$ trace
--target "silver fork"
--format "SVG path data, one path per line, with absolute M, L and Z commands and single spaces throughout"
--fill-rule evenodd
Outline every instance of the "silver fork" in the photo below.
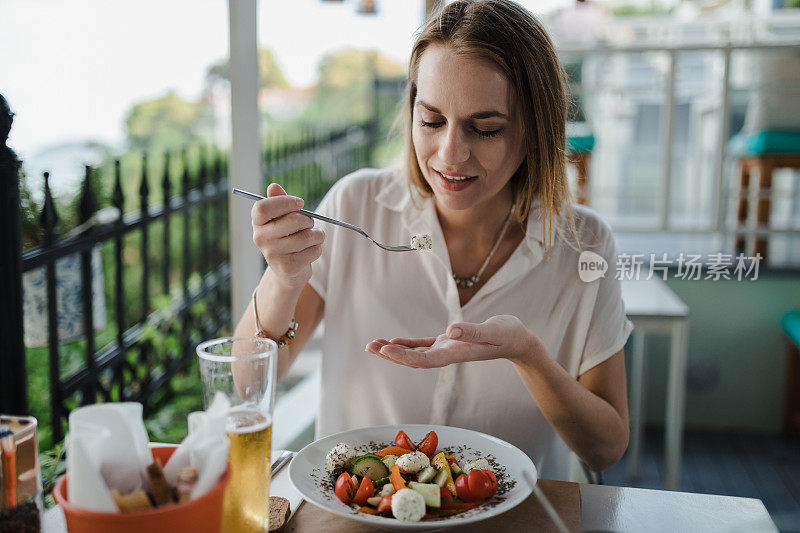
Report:
M 343 227 L 355 231 L 368 239 L 377 246 L 385 250 L 394 252 L 417 251 L 409 246 L 395 246 L 385 245 L 374 240 L 363 230 L 356 226 L 339 220 L 324 216 L 308 210 L 300 209 L 299 212 L 313 218 Z M 266 197 L 236 188 L 233 188 L 232 193 L 254 200 L 264 199 Z

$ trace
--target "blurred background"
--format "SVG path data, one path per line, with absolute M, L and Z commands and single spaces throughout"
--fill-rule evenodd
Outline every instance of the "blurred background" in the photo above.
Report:
M 549 29 L 571 81 L 570 181 L 577 200 L 592 207 L 613 225 L 619 252 L 665 268 L 663 279 L 649 296 L 679 309 L 642 316 L 628 348 L 633 412 L 641 438 L 623 461 L 604 474 L 606 483 L 762 498 L 781 530 L 800 530 L 800 318 L 791 312 L 800 307 L 800 4 L 798 0 L 521 0 Z M 201 340 L 231 331 L 230 241 L 249 242 L 250 235 L 229 235 L 227 183 L 231 129 L 228 6 L 223 0 L 104 2 L 97 0 L 0 0 L 0 90 L 15 115 L 8 142 L 21 162 L 18 223 L 21 236 L 21 341 L 5 354 L 3 410 L 26 410 L 39 419 L 45 463 L 58 470 L 68 410 L 95 401 L 142 400 L 152 440 L 179 441 L 185 434 L 185 414 L 202 406 L 193 348 Z M 434 5 L 433 0 L 263 0 L 257 4 L 258 103 L 264 182 L 279 181 L 313 207 L 336 179 L 362 166 L 385 166 L 397 161 L 403 144 L 391 133 L 415 34 Z M 275 447 L 297 449 L 313 439 L 321 330 L 281 383 L 274 433 Z M 733 273 L 736 254 L 761 258 L 742 280 Z M 647 328 L 673 311 L 683 329 Z M 699 275 L 687 276 L 685 258 L 695 256 Z M 644 290 L 630 284 L 629 298 Z M 731 276 L 715 275 L 724 264 Z

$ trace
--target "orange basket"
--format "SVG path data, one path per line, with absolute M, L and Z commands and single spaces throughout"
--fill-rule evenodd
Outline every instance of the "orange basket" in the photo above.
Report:
M 68 533 L 105 533 L 109 532 L 122 533 L 176 533 L 189 530 L 194 533 L 219 533 L 221 526 L 224 491 L 231 475 L 227 469 L 218 484 L 201 497 L 184 503 L 176 504 L 141 512 L 124 513 L 107 513 L 91 511 L 70 504 L 67 493 L 66 476 L 62 476 L 56 483 L 53 490 L 54 499 L 64 510 Z M 164 465 L 178 446 L 152 447 L 153 458 L 159 458 Z

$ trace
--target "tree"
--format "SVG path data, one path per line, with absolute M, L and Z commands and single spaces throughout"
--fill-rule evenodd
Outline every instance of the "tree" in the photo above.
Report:
M 131 148 L 155 151 L 180 148 L 201 139 L 198 130 L 203 117 L 201 104 L 187 101 L 182 98 L 174 92 L 170 91 L 163 96 L 135 104 L 128 113 L 125 120 L 127 137 Z
M 375 76 L 384 78 L 403 76 L 406 68 L 401 64 L 374 51 L 350 48 L 344 48 L 325 55 L 320 61 L 318 68 L 318 81 L 313 100 L 307 112 L 308 119 L 338 122 L 364 119 L 372 114 L 371 86 Z
M 280 67 L 277 63 L 272 52 L 269 49 L 259 48 L 257 52 L 257 59 L 259 71 L 259 88 L 275 88 L 286 87 L 289 85 Z M 209 67 L 206 76 L 208 82 L 212 83 L 218 80 L 225 80 L 230 81 L 229 64 L 227 60 L 215 64 Z

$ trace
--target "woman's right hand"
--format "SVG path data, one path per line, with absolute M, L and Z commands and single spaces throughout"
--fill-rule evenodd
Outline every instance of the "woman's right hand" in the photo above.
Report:
M 253 240 L 267 262 L 269 268 L 282 283 L 291 288 L 303 288 L 312 277 L 311 263 L 320 257 L 325 234 L 322 230 L 314 227 L 314 219 L 297 212 L 303 205 L 303 200 L 297 197 L 289 196 L 279 184 L 273 183 L 268 186 L 266 199 L 259 200 L 254 205 L 251 212 L 253 231 Z

